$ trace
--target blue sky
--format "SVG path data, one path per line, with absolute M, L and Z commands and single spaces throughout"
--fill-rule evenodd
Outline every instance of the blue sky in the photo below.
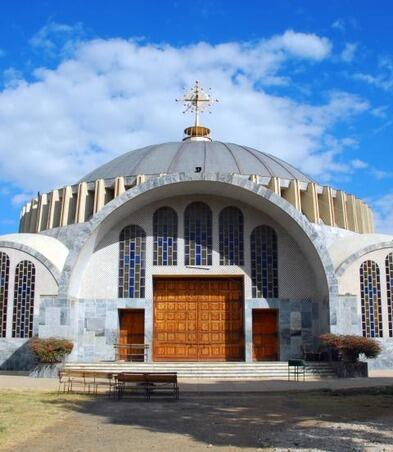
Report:
M 356 1 L 317 1 L 189 1 L 21 1 L 1 3 L 0 24 L 0 234 L 17 230 L 19 211 L 24 202 L 37 193 L 73 183 L 96 166 L 128 150 L 157 142 L 182 139 L 182 129 L 192 120 L 183 116 L 174 99 L 197 78 L 221 100 L 212 115 L 204 119 L 216 139 L 241 143 L 278 155 L 309 174 L 322 184 L 328 184 L 363 198 L 374 208 L 379 232 L 393 233 L 393 130 L 392 107 L 393 77 L 392 2 Z

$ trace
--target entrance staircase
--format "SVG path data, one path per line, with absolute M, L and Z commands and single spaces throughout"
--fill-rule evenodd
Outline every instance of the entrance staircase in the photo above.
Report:
M 259 362 L 255 363 L 233 362 L 178 362 L 174 363 L 166 362 L 161 363 L 115 362 L 110 362 L 85 363 L 73 362 L 68 363 L 64 366 L 67 369 L 111 372 L 115 373 L 126 372 L 177 372 L 179 379 L 203 379 L 226 380 L 283 380 L 288 378 L 288 362 Z M 307 362 L 306 371 L 306 380 L 316 380 L 324 378 L 335 377 L 335 373 L 327 362 Z

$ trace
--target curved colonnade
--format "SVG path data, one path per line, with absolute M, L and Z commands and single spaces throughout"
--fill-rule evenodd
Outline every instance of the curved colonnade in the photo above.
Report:
M 36 233 L 58 227 L 64 227 L 72 224 L 83 223 L 87 221 L 113 199 L 119 196 L 127 190 L 146 181 L 151 177 L 157 176 L 138 175 L 129 177 L 117 177 L 113 179 L 101 179 L 91 182 L 85 182 L 55 190 L 49 193 L 40 194 L 22 208 L 20 220 L 19 232 Z M 323 224 L 348 230 L 358 233 L 374 233 L 373 215 L 371 210 L 366 203 L 352 195 L 328 186 L 321 186 L 313 182 L 305 182 L 295 179 L 283 179 L 276 177 L 271 178 L 252 175 L 250 176 L 239 176 L 266 187 L 289 202 L 299 211 L 305 215 L 310 222 L 317 224 Z

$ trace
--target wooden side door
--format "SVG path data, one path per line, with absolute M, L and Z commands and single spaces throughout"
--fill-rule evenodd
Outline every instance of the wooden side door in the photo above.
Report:
M 120 309 L 119 312 L 119 321 L 120 325 L 119 332 L 119 345 L 136 344 L 144 344 L 144 310 L 134 309 Z M 120 359 L 127 359 L 127 348 L 119 348 L 119 355 Z
M 252 313 L 253 348 L 253 357 L 254 361 L 274 361 L 278 360 L 279 349 L 278 334 L 278 311 L 273 309 L 254 309 Z

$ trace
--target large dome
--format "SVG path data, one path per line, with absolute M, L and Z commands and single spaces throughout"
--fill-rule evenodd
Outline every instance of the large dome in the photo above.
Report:
M 79 182 L 88 182 L 100 179 L 109 179 L 121 176 L 134 176 L 140 174 L 150 175 L 157 174 L 186 173 L 195 173 L 197 167 L 201 167 L 201 172 L 208 173 L 233 173 L 247 175 L 255 174 L 261 176 L 270 177 L 274 176 L 283 179 L 296 179 L 309 183 L 311 179 L 289 164 L 271 155 L 256 150 L 252 148 L 231 143 L 186 140 L 182 142 L 171 142 L 154 145 L 131 151 L 120 156 L 96 169 L 81 179 Z

